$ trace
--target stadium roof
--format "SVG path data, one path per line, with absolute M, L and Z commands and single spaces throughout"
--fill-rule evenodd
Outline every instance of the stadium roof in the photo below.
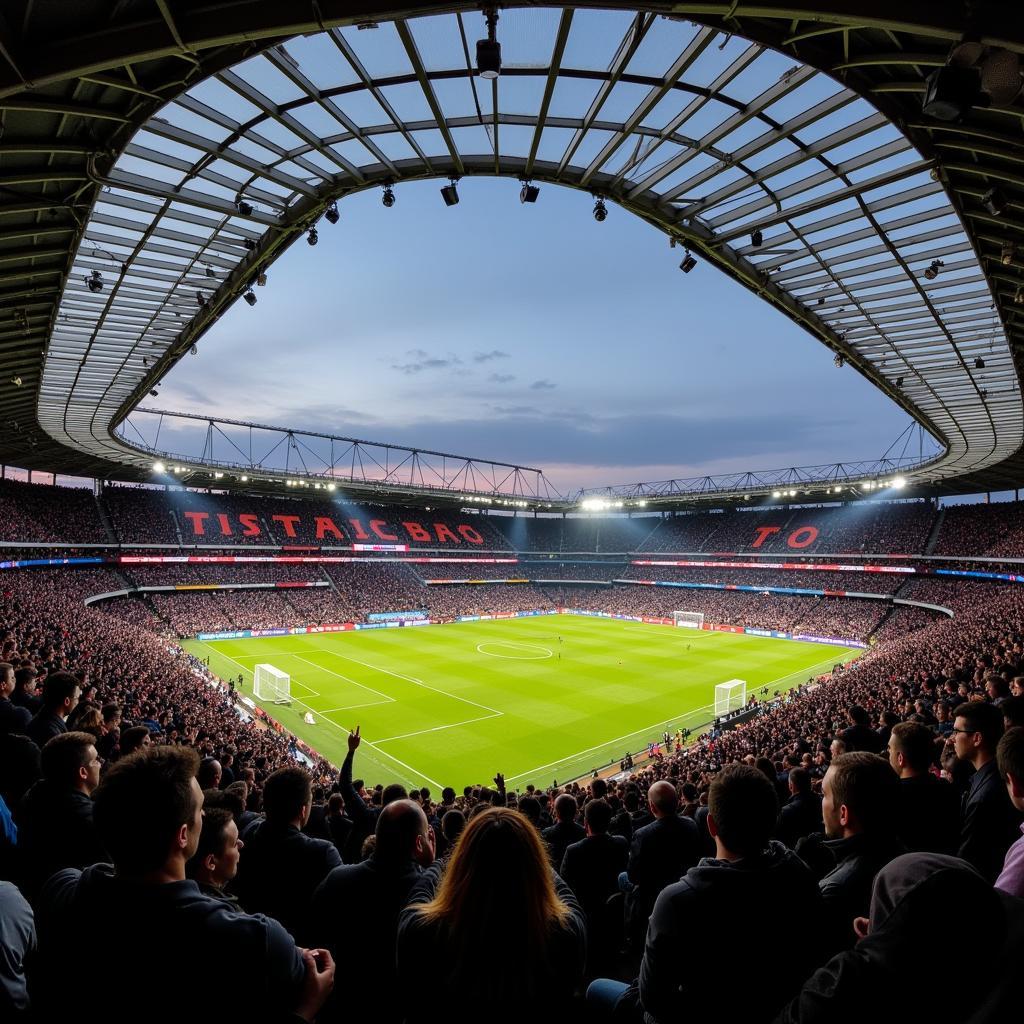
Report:
M 932 3 L 856 3 L 632 4 L 611 12 L 593 4 L 500 10 L 501 75 L 490 81 L 477 76 L 473 45 L 486 31 L 479 5 L 324 0 L 306 10 L 288 2 L 26 3 L 6 4 L 7 25 L 0 25 L 0 101 L 3 129 L 0 187 L 1 460 L 49 470 L 126 478 L 149 476 L 153 454 L 132 450 L 116 429 L 165 374 L 280 255 L 346 194 L 412 178 L 500 175 L 570 186 L 624 206 L 786 313 L 894 399 L 943 444 L 946 453 L 913 476 L 941 492 L 1002 489 L 1024 482 L 1024 413 L 1020 385 L 1024 266 L 1024 119 L 1016 54 L 1024 51 L 1024 11 L 979 3 L 973 24 Z M 957 124 L 924 116 L 925 77 L 951 59 L 977 69 L 988 106 L 976 105 Z

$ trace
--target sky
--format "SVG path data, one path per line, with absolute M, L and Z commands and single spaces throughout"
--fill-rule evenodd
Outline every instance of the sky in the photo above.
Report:
M 376 188 L 343 200 L 337 226 L 321 221 L 315 248 L 300 240 L 271 267 L 255 308 L 238 301 L 167 378 L 155 406 L 442 450 L 540 468 L 562 494 L 589 486 L 880 457 L 908 424 L 907 416 L 848 367 L 837 369 L 827 348 L 705 262 L 686 275 L 677 268 L 682 255 L 662 234 L 612 203 L 605 223 L 595 222 L 589 194 L 545 185 L 536 204 L 520 204 L 518 181 L 467 177 L 459 183 L 460 205 L 445 207 L 435 182 L 402 182 L 394 208 L 383 208 Z M 194 436 L 163 434 L 167 446 L 188 455 Z

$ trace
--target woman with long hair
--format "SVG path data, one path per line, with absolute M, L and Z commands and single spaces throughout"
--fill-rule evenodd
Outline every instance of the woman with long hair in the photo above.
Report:
M 416 885 L 399 922 L 397 952 L 399 977 L 426 977 L 440 981 L 438 998 L 424 1001 L 419 986 L 409 988 L 405 1019 L 420 1022 L 424 1014 L 448 1021 L 470 1016 L 479 1021 L 564 1019 L 576 986 L 583 974 L 586 951 L 585 917 L 573 893 L 551 869 L 544 846 L 528 818 L 516 811 L 494 806 L 473 817 L 459 837 L 446 870 L 435 864 Z

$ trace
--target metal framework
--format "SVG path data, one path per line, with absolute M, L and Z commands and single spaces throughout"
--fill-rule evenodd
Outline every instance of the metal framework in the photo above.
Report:
M 562 503 L 562 497 L 538 469 L 428 450 L 283 427 L 139 407 L 118 427 L 118 434 L 164 466 L 157 480 L 206 487 L 221 481 L 259 486 L 278 485 L 320 488 L 332 484 L 354 494 L 387 493 L 389 497 L 467 502 L 478 501 L 513 507 L 550 508 L 552 502 Z M 168 435 L 179 450 L 168 448 Z
M 930 121 L 919 112 L 925 77 L 966 33 L 1013 54 L 1024 50 L 1024 12 L 976 5 L 971 23 L 943 5 L 819 4 L 630 4 L 629 10 L 599 11 L 595 3 L 501 11 L 502 75 L 490 83 L 476 77 L 470 51 L 484 24 L 479 12 L 444 3 L 319 2 L 311 20 L 284 2 L 182 2 L 141 20 L 121 5 L 82 2 L 55 41 L 53 24 L 33 24 L 30 4 L 16 33 L 0 25 L 5 168 L 0 180 L 0 286 L 0 349 L 15 375 L 0 382 L 11 426 L 0 447 L 48 467 L 148 475 L 153 456 L 114 429 L 217 319 L 335 200 L 357 191 L 414 178 L 501 175 L 581 189 L 621 205 L 778 307 L 894 399 L 940 442 L 945 453 L 916 470 L 914 482 L 948 491 L 991 488 L 1024 480 L 1024 417 L 1015 352 L 1024 327 L 1018 243 L 1024 251 L 1024 147 L 1019 100 L 972 111 L 962 125 Z M 78 25 L 98 26 L 97 11 L 114 20 L 102 34 L 84 37 Z M 996 184 L 1003 199 L 996 214 L 983 196 Z M 98 273 L 102 291 L 86 285 Z

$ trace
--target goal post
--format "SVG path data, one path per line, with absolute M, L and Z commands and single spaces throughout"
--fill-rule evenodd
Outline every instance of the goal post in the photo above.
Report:
M 704 618 L 704 614 L 700 612 L 684 611 L 672 611 L 673 625 L 679 627 L 697 629 L 703 628 Z
M 745 707 L 746 703 L 746 680 L 734 679 L 715 686 L 714 703 L 714 709 L 715 717 L 718 718 Z
M 254 669 L 254 696 L 259 699 L 273 702 L 275 704 L 291 704 L 290 687 L 290 676 L 269 664 L 257 664 Z

